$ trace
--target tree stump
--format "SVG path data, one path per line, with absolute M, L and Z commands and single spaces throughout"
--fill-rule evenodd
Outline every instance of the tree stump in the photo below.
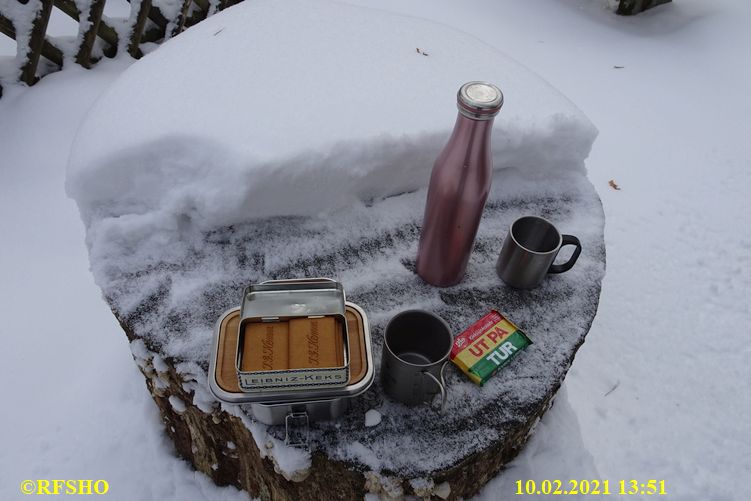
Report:
M 583 167 L 597 130 L 576 107 L 535 74 L 472 36 L 425 20 L 331 2 L 245 2 L 208 19 L 135 64 L 93 105 L 71 150 L 66 188 L 81 208 L 94 278 L 124 329 L 178 454 L 221 485 L 230 484 L 265 499 L 357 499 L 370 492 L 393 498 L 410 494 L 454 499 L 474 494 L 517 454 L 554 397 L 596 313 L 605 260 L 602 207 Z M 247 406 L 218 402 L 207 387 L 214 324 L 223 312 L 239 305 L 244 287 L 263 280 L 327 276 L 343 283 L 348 299 L 366 311 L 371 329 L 376 381 L 340 419 L 310 424 L 310 452 L 284 446 L 284 427 L 259 425 Z M 441 289 L 424 284 L 413 271 L 431 166 L 456 119 L 456 88 L 475 77 L 500 84 L 507 101 L 494 124 L 491 148 L 496 172 L 465 279 L 457 286 Z M 408 408 L 383 397 L 379 379 L 384 324 L 398 312 L 412 307 L 436 312 L 458 333 L 492 309 L 506 313 L 535 342 L 481 388 L 451 366 L 447 367 L 448 401 L 443 415 L 427 406 Z M 528 213 L 551 219 L 562 232 L 579 236 L 584 250 L 572 270 L 549 278 L 534 291 L 512 291 L 496 276 L 494 265 L 511 221 Z M 365 426 L 365 414 L 373 408 L 383 416 L 379 425 Z M 227 54 L 241 58 L 242 64 L 226 65 Z
M 111 266 L 104 293 L 125 332 L 178 454 L 220 485 L 233 485 L 263 499 L 313 500 L 362 498 L 367 491 L 395 498 L 408 494 L 456 499 L 474 494 L 520 451 L 540 418 L 550 405 L 596 313 L 605 262 L 602 205 L 583 172 L 571 172 L 545 182 L 554 188 L 541 193 L 538 184 L 508 169 L 497 172 L 465 280 L 455 287 L 440 289 L 426 285 L 413 273 L 424 189 L 320 217 L 271 218 L 207 232 L 183 234 L 184 248 L 166 253 L 162 264 L 145 269 L 127 269 L 127 248 L 119 256 L 107 256 Z M 372 389 L 353 401 L 348 412 L 337 421 L 310 423 L 311 457 L 307 460 L 304 452 L 284 450 L 284 426 L 267 427 L 253 421 L 249 407 L 217 402 L 207 389 L 207 373 L 213 325 L 224 310 L 239 305 L 243 287 L 252 281 L 321 275 L 342 281 L 349 300 L 361 306 L 369 316 L 377 374 Z M 383 330 L 386 321 L 397 311 L 417 307 L 433 310 L 447 320 L 456 335 L 492 308 L 505 312 L 535 343 L 480 389 L 452 366 L 447 367 L 448 400 L 444 416 L 426 406 L 411 409 L 384 398 L 378 378 Z M 529 292 L 507 288 L 494 273 L 494 263 L 510 222 L 522 214 L 539 214 L 554 221 L 561 231 L 578 235 L 583 245 L 582 257 L 569 273 L 549 277 L 542 286 Z M 358 223 L 338 244 L 315 253 L 304 252 L 297 258 L 277 255 L 281 249 L 298 248 L 344 224 Z M 365 427 L 364 414 L 374 408 L 384 417 L 378 426 Z M 375 277 L 367 271 L 385 260 L 393 264 L 391 273 Z M 165 356 L 165 346 L 185 343 L 182 357 Z M 397 222 L 378 222 L 396 205 L 403 217 Z M 304 463 L 289 467 L 290 454 Z

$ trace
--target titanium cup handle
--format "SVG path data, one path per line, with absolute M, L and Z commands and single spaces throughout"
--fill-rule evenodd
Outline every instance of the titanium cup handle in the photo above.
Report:
M 581 252 L 582 248 L 581 244 L 578 238 L 572 235 L 562 235 L 562 240 L 561 247 L 568 245 L 575 245 L 576 247 L 571 257 L 567 262 L 559 265 L 552 264 L 548 270 L 548 273 L 554 274 L 566 272 L 572 268 L 576 262 Z
M 443 374 L 448 361 L 445 361 L 441 367 L 440 374 L 440 380 L 431 373 L 426 371 L 423 372 L 423 374 L 428 376 L 436 383 L 439 388 L 441 396 L 441 401 L 439 409 L 439 412 L 443 412 L 446 400 L 446 395 L 445 382 Z

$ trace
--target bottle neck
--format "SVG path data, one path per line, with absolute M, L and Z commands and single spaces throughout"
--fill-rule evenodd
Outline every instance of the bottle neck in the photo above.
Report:
M 476 158 L 490 152 L 490 138 L 494 119 L 482 120 L 474 120 L 458 113 L 455 125 L 448 145 L 452 147 L 459 147 L 466 149 L 468 157 Z

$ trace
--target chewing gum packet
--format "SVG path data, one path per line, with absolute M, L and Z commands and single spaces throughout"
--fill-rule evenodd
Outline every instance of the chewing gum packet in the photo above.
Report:
M 476 384 L 482 385 L 502 367 L 509 363 L 517 354 L 533 342 L 515 325 L 496 310 L 492 310 L 456 337 L 450 355 L 450 360 Z

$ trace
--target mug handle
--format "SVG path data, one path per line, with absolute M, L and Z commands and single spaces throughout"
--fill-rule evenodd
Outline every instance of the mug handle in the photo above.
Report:
M 441 397 L 441 402 L 439 410 L 442 414 L 445 404 L 446 400 L 446 395 L 445 382 L 443 374 L 448 361 L 447 361 L 441 366 L 440 375 L 440 382 L 431 372 L 424 371 L 423 374 L 429 376 L 438 386 L 440 391 Z
M 581 244 L 578 238 L 572 235 L 562 235 L 562 241 L 561 248 L 566 245 L 575 245 L 576 248 L 569 260 L 565 263 L 558 265 L 552 263 L 547 273 L 553 274 L 566 272 L 572 268 L 580 255 L 582 248 Z

